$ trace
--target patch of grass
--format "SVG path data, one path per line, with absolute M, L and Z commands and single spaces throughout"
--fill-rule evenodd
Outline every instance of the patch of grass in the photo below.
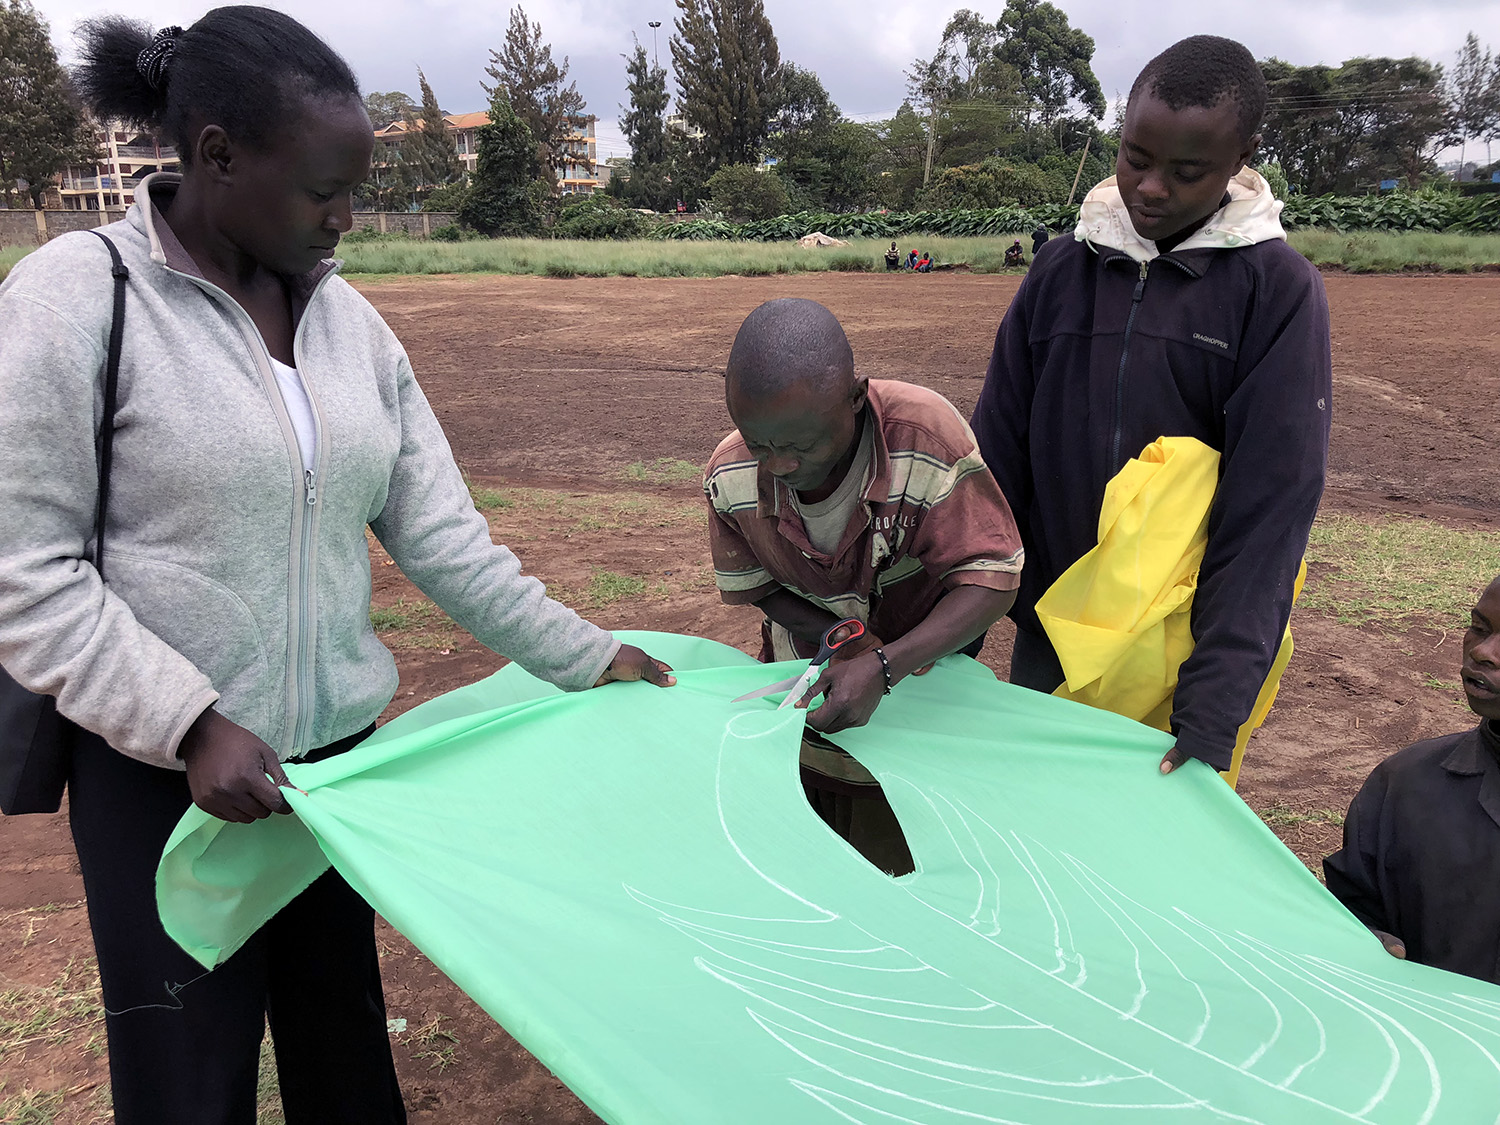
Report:
M 103 1022 L 104 1018 L 97 973 L 93 959 L 69 962 L 56 980 L 47 986 L 13 985 L 0 992 L 0 1060 L 33 1044 L 56 1045 L 72 1041 L 96 1054 L 104 1051 Z M 0 1122 L 8 1121 L 0 1115 Z
M 596 608 L 606 606 L 618 601 L 638 596 L 645 592 L 646 586 L 645 580 L 639 577 L 596 568 L 593 573 L 585 594 L 591 606 Z
M 1415 626 L 1461 630 L 1467 627 L 1469 610 L 1484 587 L 1500 570 L 1500 541 L 1492 532 L 1451 528 L 1427 519 L 1396 516 L 1367 517 L 1336 513 L 1320 516 L 1312 529 L 1307 562 L 1319 572 L 1310 577 L 1302 599 L 1303 606 L 1333 615 L 1341 622 L 1398 631 Z
M 437 1070 L 440 1074 L 456 1062 L 456 1051 L 460 1043 L 459 1038 L 441 1025 L 450 1017 L 438 1015 L 413 1032 L 414 1039 L 425 1048 L 412 1054 L 413 1059 L 429 1060 L 429 1070 Z
M 500 490 L 468 482 L 468 489 L 475 507 L 481 512 L 503 511 L 514 506 L 514 501 Z
M 1298 810 L 1278 801 L 1258 812 L 1263 822 L 1272 829 L 1297 827 L 1310 824 L 1324 824 L 1340 828 L 1345 822 L 1345 813 L 1330 809 Z
M 52 1125 L 63 1106 L 64 1096 L 61 1092 L 41 1092 L 25 1089 L 13 1095 L 4 1096 L 4 1084 L 0 1082 L 0 1125 Z
M 1458 696 L 1462 694 L 1463 690 L 1461 683 L 1441 678 L 1429 673 L 1424 676 L 1424 686 L 1443 693 Z
M 549 519 L 548 531 L 562 532 L 660 528 L 694 522 L 706 525 L 707 517 L 705 506 L 701 501 L 683 500 L 666 500 L 642 495 L 577 493 L 547 489 L 520 488 L 507 490 L 516 512 Z
M 403 596 L 391 607 L 372 607 L 370 614 L 371 624 L 377 634 L 416 628 L 429 623 L 443 616 L 438 608 L 430 602 L 409 602 Z
M 669 484 L 676 483 L 697 482 L 702 479 L 702 469 L 696 464 L 678 458 L 664 457 L 649 463 L 641 461 L 635 462 L 626 467 L 623 474 L 625 479 L 635 482 Z

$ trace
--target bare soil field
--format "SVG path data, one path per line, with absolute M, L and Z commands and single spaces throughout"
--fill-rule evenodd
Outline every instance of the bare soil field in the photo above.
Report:
M 759 639 L 755 613 L 722 607 L 713 588 L 696 470 L 728 427 L 719 375 L 739 320 L 763 299 L 788 295 L 820 299 L 841 318 L 866 373 L 929 384 L 968 412 L 980 389 L 995 328 L 1018 283 L 1017 277 L 802 275 L 793 277 L 668 280 L 469 277 L 380 280 L 361 285 L 400 336 L 499 540 L 509 544 L 554 593 L 604 625 L 697 633 L 751 650 Z M 1377 520 L 1389 515 L 1419 516 L 1440 528 L 1500 533 L 1495 471 L 1500 404 L 1500 277 L 1329 277 L 1335 360 L 1334 442 L 1325 511 Z M 1311 866 L 1338 843 L 1343 811 L 1370 768 L 1395 748 L 1469 724 L 1456 683 L 1462 601 L 1445 618 L 1376 626 L 1302 607 L 1292 619 L 1298 648 L 1274 713 L 1252 744 L 1239 792 Z M 65 816 L 0 819 L 0 1121 L 79 1123 L 109 1120 L 102 1019 L 92 981 L 92 950 Z M 597 1119 L 398 934 L 382 925 L 380 937 L 390 1016 L 407 1021 L 392 1041 L 414 1123 L 575 1125 Z M 402 687 L 387 716 L 492 671 L 503 662 L 444 619 L 374 545 L 375 619 L 402 666 Z M 994 630 L 981 659 L 999 670 L 1007 665 L 1010 638 L 1003 627 Z M 1328 576 L 1314 565 L 1309 590 Z

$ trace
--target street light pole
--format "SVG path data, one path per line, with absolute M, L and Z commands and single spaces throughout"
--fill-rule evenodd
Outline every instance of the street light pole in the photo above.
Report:
M 653 30 L 653 65 L 659 69 L 659 56 L 657 44 L 657 31 L 662 25 L 662 21 L 649 21 L 648 26 Z

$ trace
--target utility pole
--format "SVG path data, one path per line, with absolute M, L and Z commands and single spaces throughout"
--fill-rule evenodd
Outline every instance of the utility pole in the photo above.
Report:
M 659 57 L 657 45 L 657 31 L 662 25 L 662 21 L 649 21 L 648 26 L 653 30 L 653 65 L 659 70 Z
M 936 128 L 938 113 L 938 99 L 933 97 L 928 130 L 928 141 L 924 171 L 923 188 L 928 187 L 934 154 Z
M 1068 199 L 1068 205 L 1072 204 L 1081 175 L 1089 150 L 1092 138 L 1090 134 L 1086 139 L 1086 145 L 1080 160 L 1078 168 Z

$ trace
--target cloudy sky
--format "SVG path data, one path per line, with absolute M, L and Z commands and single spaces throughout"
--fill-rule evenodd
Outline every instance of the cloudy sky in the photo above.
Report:
M 1096 39 L 1094 67 L 1108 99 L 1126 90 L 1141 65 L 1167 44 L 1191 33 L 1213 33 L 1240 39 L 1260 58 L 1273 55 L 1298 64 L 1335 63 L 1360 55 L 1418 55 L 1449 65 L 1468 30 L 1500 49 L 1500 0 L 1260 0 L 1222 5 L 1198 0 L 1161 0 L 1149 5 L 1086 0 L 1059 0 L 1072 23 Z M 506 3 L 479 5 L 450 0 L 327 0 L 313 6 L 275 2 L 271 4 L 303 19 L 349 59 L 367 90 L 417 90 L 416 69 L 420 64 L 447 112 L 464 112 L 485 108 L 481 83 L 490 48 L 502 42 L 510 8 Z M 903 100 L 903 70 L 915 57 L 933 54 L 949 14 L 971 5 L 988 18 L 998 18 L 1004 2 L 934 3 L 929 0 L 764 0 L 784 57 L 816 71 L 844 113 L 862 119 L 889 116 Z M 616 120 L 625 97 L 622 53 L 631 49 L 633 32 L 652 50 L 651 20 L 660 20 L 660 54 L 670 68 L 667 42 L 676 8 L 672 0 L 525 0 L 527 15 L 540 22 L 556 56 L 569 55 L 572 76 L 599 121 L 601 157 L 627 154 Z M 64 62 L 71 54 L 71 30 L 79 19 L 114 11 L 153 23 L 188 25 L 208 7 L 199 0 L 32 0 L 50 24 Z

